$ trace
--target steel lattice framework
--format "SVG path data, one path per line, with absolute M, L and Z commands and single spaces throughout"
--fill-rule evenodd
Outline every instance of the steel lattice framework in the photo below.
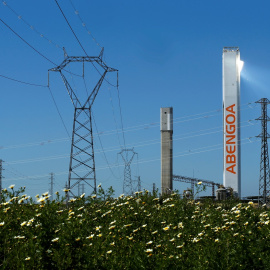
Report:
M 65 60 L 58 66 L 49 70 L 50 71 L 59 72 L 61 76 L 75 110 L 74 111 L 73 131 L 72 136 L 69 171 L 68 184 L 68 188 L 73 196 L 75 195 L 72 189 L 82 181 L 94 189 L 93 190 L 96 194 L 96 176 L 95 167 L 94 150 L 92 126 L 91 110 L 96 97 L 107 73 L 118 71 L 118 70 L 107 66 L 103 59 L 103 48 L 99 56 L 68 56 L 65 51 Z M 74 91 L 63 73 L 63 71 L 69 64 L 77 62 L 83 63 L 83 68 L 85 63 L 89 62 L 98 70 L 95 66 L 96 63 L 101 68 L 102 72 L 99 72 L 100 78 L 87 98 L 84 102 L 81 102 Z
M 2 176 L 3 166 L 2 165 L 3 161 L 4 160 L 0 159 L 0 202 L 2 202 Z
M 123 150 L 119 153 L 117 154 L 120 154 L 122 158 L 125 163 L 124 173 L 123 192 L 123 193 L 128 195 L 132 195 L 134 191 L 133 182 L 131 175 L 131 168 L 130 166 L 135 155 L 137 155 L 133 148 L 131 149 L 121 149 Z
M 267 98 L 263 98 L 256 102 L 261 104 L 261 116 L 255 120 L 261 120 L 261 134 L 256 137 L 262 138 L 261 139 L 261 157 L 260 168 L 259 189 L 259 204 L 269 204 L 270 202 L 270 178 L 269 165 L 268 144 L 267 140 L 270 136 L 267 131 L 267 123 L 270 119 L 267 114 L 267 106 L 270 102 Z
M 173 181 L 183 182 L 187 183 L 191 183 L 191 186 L 192 194 L 194 194 L 194 185 L 199 182 L 202 182 L 204 185 L 212 187 L 212 196 L 215 196 L 215 186 L 219 187 L 221 185 L 212 181 L 204 180 L 196 178 L 181 176 L 177 175 L 173 175 Z

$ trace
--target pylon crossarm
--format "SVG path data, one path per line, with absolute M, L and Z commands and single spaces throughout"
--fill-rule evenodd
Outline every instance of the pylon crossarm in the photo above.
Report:
M 260 99 L 261 100 L 254 102 L 256 103 L 269 104 L 270 104 L 270 102 L 267 98 L 264 98 Z
M 266 121 L 270 121 L 270 117 L 268 116 L 263 117 L 265 116 L 263 116 L 259 116 L 261 117 L 254 119 L 257 120 Z
M 98 62 L 100 61 L 99 57 L 95 56 L 78 56 L 67 56 L 62 63 L 58 66 L 51 69 L 49 70 L 52 71 L 60 71 L 64 69 L 69 63 L 76 62 Z
M 256 136 L 254 137 L 260 138 L 264 138 L 264 135 L 265 134 L 260 133 L 262 134 Z M 266 138 L 270 138 L 270 136 L 268 132 L 266 136 L 265 135 Z
M 54 68 L 50 69 L 50 71 L 60 71 L 64 69 L 69 63 L 76 62 L 90 62 L 94 63 L 95 62 L 101 67 L 108 72 L 111 72 L 118 71 L 118 70 L 107 66 L 105 62 L 103 61 L 101 56 L 67 56 L 62 63 L 58 66 Z

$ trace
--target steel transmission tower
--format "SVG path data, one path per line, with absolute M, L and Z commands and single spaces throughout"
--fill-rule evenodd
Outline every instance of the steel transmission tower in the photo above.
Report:
M 3 169 L 2 165 L 3 161 L 4 160 L 0 159 L 0 202 L 2 202 L 2 173 Z
M 261 156 L 260 169 L 259 190 L 259 204 L 269 204 L 270 200 L 269 196 L 270 194 L 270 182 L 269 165 L 268 144 L 267 140 L 270 136 L 267 131 L 267 123 L 270 119 L 267 114 L 267 106 L 270 102 L 267 98 L 263 98 L 256 102 L 261 104 L 261 111 L 262 115 L 258 118 L 255 120 L 260 120 L 261 122 L 261 134 L 256 137 L 262 138 L 261 139 Z
M 103 47 L 99 56 L 68 56 L 65 51 L 65 60 L 58 66 L 49 70 L 52 71 L 59 72 L 69 95 L 72 103 L 74 106 L 74 113 L 73 128 L 70 159 L 68 183 L 68 189 L 70 189 L 70 193 L 75 197 L 75 192 L 72 191 L 74 187 L 83 181 L 91 187 L 96 193 L 96 178 L 94 154 L 94 150 L 91 113 L 92 107 L 96 97 L 107 73 L 117 71 L 116 69 L 108 67 L 103 60 Z M 100 78 L 91 92 L 84 101 L 80 100 L 71 86 L 62 71 L 71 63 L 82 63 L 84 68 L 84 63 L 88 63 L 87 62 L 92 64 L 99 73 L 100 74 Z M 95 64 L 99 66 L 102 71 L 100 73 Z
M 120 154 L 125 164 L 124 173 L 123 192 L 125 194 L 131 195 L 134 191 L 133 183 L 131 175 L 131 168 L 130 166 L 135 155 L 137 155 L 133 148 L 131 149 L 121 149 L 123 150 L 119 153 L 117 154 Z
M 53 192 L 54 178 L 54 173 L 50 173 L 50 193 L 52 197 L 52 201 L 53 199 Z
M 142 187 L 141 189 L 141 181 L 140 176 L 138 176 L 138 180 L 137 191 L 141 191 Z
M 135 176 L 135 180 L 132 180 L 132 184 L 135 184 L 131 186 L 133 187 L 133 192 L 137 191 L 140 192 L 142 190 L 141 185 L 141 180 L 140 176 L 136 177 L 138 176 Z

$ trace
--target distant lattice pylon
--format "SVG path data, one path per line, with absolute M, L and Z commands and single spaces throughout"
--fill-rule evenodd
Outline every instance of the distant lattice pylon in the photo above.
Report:
M 134 193 L 134 189 L 133 184 L 131 173 L 131 164 L 134 157 L 137 153 L 133 151 L 135 150 L 133 148 L 131 149 L 121 149 L 123 150 L 119 153 L 117 154 L 120 154 L 125 164 L 124 173 L 123 192 L 125 194 L 126 194 L 130 195 Z
M 267 106 L 270 102 L 267 98 L 263 98 L 256 102 L 261 104 L 261 113 L 262 113 L 260 117 L 255 120 L 261 120 L 261 134 L 256 137 L 262 138 L 261 139 L 261 156 L 260 169 L 259 190 L 259 203 L 260 205 L 265 204 L 269 204 L 270 202 L 270 182 L 269 165 L 268 144 L 267 140 L 270 136 L 267 131 L 267 123 L 270 119 L 267 114 Z

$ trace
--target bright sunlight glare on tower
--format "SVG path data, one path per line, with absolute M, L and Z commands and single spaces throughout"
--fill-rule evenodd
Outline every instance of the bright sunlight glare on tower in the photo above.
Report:
M 239 64 L 239 72 L 241 73 L 242 70 L 244 65 L 244 61 L 240 60 L 238 66 Z

